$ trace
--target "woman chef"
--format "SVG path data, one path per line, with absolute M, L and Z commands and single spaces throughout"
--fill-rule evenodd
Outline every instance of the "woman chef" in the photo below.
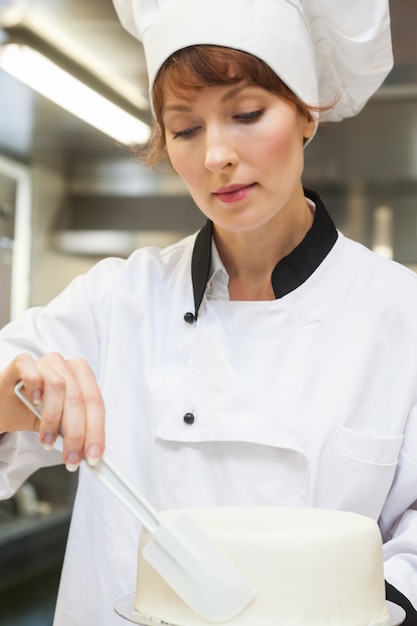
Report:
M 109 460 L 160 509 L 224 505 L 295 505 L 334 508 L 358 512 L 378 519 L 383 537 L 388 598 L 408 609 L 408 624 L 416 623 L 417 585 L 417 278 L 413 273 L 368 251 L 338 233 L 318 194 L 302 190 L 303 146 L 312 139 L 319 116 L 335 121 L 358 112 L 391 69 L 391 51 L 387 0 L 209 0 L 116 0 L 121 21 L 144 43 L 156 122 L 149 158 L 155 164 L 165 153 L 208 221 L 201 231 L 165 249 L 141 248 L 127 260 L 111 259 L 100 262 L 44 308 L 34 308 L 0 333 L 0 460 L 0 494 L 7 499 L 36 468 L 63 462 L 74 471 L 84 455 L 94 465 L 105 449 Z M 131 592 L 136 578 L 136 551 L 139 529 L 135 519 L 82 466 L 55 617 L 55 626 L 107 626 L 124 623 L 113 611 L 114 601 Z M 13 388 L 21 378 L 31 400 L 44 406 L 40 425 L 14 395 Z M 53 445 L 60 429 L 64 438 L 63 452 Z

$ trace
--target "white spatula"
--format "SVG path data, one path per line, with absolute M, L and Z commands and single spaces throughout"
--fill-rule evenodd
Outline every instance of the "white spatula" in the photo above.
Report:
M 161 520 L 156 511 L 149 502 L 121 477 L 114 467 L 104 458 L 94 467 L 85 462 L 85 466 L 136 516 L 152 535 L 151 541 L 146 545 L 143 555 L 166 582 L 182 599 L 188 606 L 206 620 L 216 622 L 226 621 L 243 611 L 254 599 L 255 593 L 252 587 L 225 555 L 190 517 L 183 513 L 168 523 Z M 33 404 L 23 391 L 23 381 L 15 386 L 15 394 L 41 420 L 41 409 Z

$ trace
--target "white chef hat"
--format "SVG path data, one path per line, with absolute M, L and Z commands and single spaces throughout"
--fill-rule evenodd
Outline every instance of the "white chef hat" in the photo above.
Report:
M 157 72 L 167 58 L 176 51 L 192 45 L 207 44 L 229 47 L 253 54 L 268 64 L 296 95 L 305 103 L 311 106 L 336 104 L 323 117 L 334 122 L 358 113 L 382 82 L 392 68 L 392 54 L 388 0 L 113 0 L 119 18 L 125 28 L 143 43 L 151 91 Z

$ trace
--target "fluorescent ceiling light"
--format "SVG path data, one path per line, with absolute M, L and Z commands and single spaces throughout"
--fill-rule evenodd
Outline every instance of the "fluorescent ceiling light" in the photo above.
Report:
M 144 143 L 149 139 L 150 133 L 149 126 L 101 95 L 54 63 L 46 57 L 28 46 L 10 43 L 3 46 L 0 50 L 0 67 L 39 93 L 86 122 L 119 142 L 127 145 Z

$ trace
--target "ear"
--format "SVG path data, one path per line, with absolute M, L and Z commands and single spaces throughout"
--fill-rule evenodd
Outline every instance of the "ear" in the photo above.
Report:
M 317 124 L 317 120 L 311 116 L 308 120 L 305 117 L 304 123 L 303 136 L 306 141 L 311 138 L 314 134 L 316 130 Z

